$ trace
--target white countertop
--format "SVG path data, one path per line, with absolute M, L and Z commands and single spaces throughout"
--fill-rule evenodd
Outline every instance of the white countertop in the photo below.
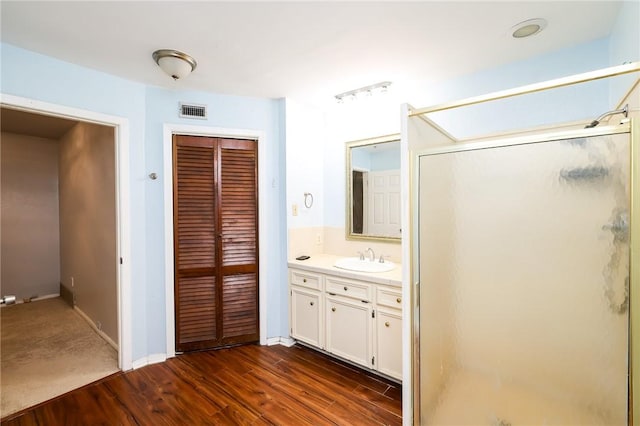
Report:
M 309 259 L 301 261 L 295 259 L 291 259 L 287 262 L 289 267 L 322 273 L 328 273 L 346 278 L 357 279 L 370 282 L 386 285 L 401 287 L 402 281 L 402 277 L 401 264 L 394 262 L 395 267 L 389 272 L 372 273 L 352 271 L 335 267 L 334 263 L 345 256 L 340 256 L 325 254 L 317 254 L 311 256 Z

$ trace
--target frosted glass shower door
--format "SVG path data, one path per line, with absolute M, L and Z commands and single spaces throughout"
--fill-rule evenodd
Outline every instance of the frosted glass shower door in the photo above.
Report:
M 420 425 L 572 425 L 583 424 L 626 425 L 628 408 L 629 188 L 629 133 L 419 156 L 419 374 Z

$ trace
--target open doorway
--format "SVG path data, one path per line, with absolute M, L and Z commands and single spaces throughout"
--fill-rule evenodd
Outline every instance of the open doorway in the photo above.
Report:
M 82 120 L 56 117 L 31 111 L 2 107 L 2 144 L 2 294 L 14 294 L 20 304 L 2 308 L 2 352 L 2 416 L 83 385 L 117 371 L 122 365 L 121 347 L 119 298 L 120 294 L 117 176 L 117 140 L 114 126 L 86 122 Z M 5 386 L 12 386 L 11 391 L 5 392 Z

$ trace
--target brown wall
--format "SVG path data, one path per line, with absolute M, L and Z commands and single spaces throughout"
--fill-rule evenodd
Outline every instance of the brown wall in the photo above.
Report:
M 15 295 L 19 300 L 30 297 L 51 295 L 59 293 L 60 270 L 58 200 L 58 160 L 59 142 L 55 140 L 3 132 L 1 136 L 1 253 L 1 284 L 0 295 Z
M 60 241 L 60 274 L 63 285 L 73 291 L 77 307 L 90 317 L 99 328 L 116 343 L 118 342 L 117 311 L 116 214 L 115 157 L 114 128 L 86 123 L 79 123 L 60 140 Z

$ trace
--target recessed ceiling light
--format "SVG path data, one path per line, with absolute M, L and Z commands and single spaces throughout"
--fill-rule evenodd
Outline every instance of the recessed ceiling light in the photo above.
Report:
M 515 38 L 524 38 L 532 36 L 539 33 L 546 27 L 547 23 L 546 19 L 538 18 L 527 20 L 512 27 L 512 36 Z

